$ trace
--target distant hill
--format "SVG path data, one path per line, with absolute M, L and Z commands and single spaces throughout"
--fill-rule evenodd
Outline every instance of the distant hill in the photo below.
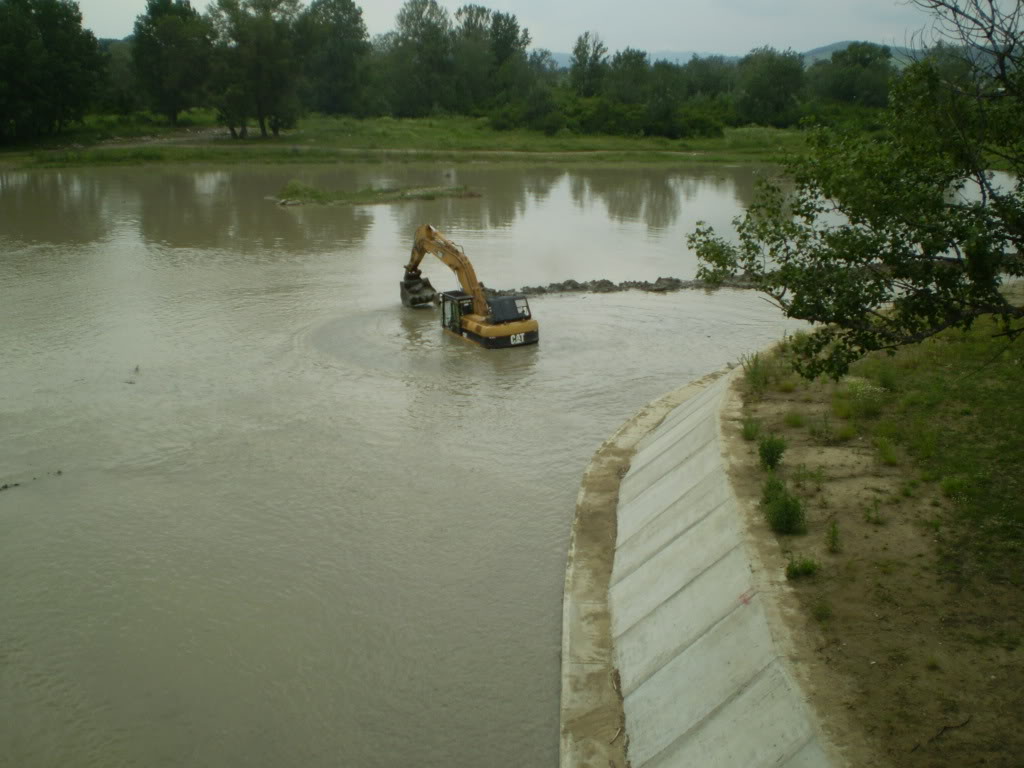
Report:
M 806 69 L 821 60 L 829 60 L 834 52 L 844 50 L 855 41 L 841 41 L 813 49 L 802 54 Z M 899 66 L 904 66 L 912 60 L 915 52 L 911 49 L 900 46 L 889 45 L 893 60 Z

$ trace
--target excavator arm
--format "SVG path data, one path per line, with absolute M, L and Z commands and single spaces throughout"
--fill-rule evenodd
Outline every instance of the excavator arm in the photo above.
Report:
M 484 318 L 489 316 L 490 310 L 481 285 L 472 265 L 461 248 L 442 234 L 439 230 L 428 224 L 420 226 L 416 232 L 409 263 L 405 265 L 405 274 L 402 284 L 402 301 L 409 306 L 414 306 L 432 301 L 435 293 L 428 280 L 421 276 L 420 264 L 427 253 L 432 253 L 455 273 L 463 290 L 472 298 L 474 314 Z

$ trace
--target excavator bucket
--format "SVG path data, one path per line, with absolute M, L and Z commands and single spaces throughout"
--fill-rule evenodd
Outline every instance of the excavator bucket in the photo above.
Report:
M 429 305 L 437 300 L 437 293 L 427 278 L 416 275 L 407 274 L 400 284 L 400 294 L 403 305 L 414 308 Z

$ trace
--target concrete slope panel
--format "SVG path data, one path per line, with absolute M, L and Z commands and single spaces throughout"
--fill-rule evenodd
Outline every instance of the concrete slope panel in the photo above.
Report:
M 719 399 L 725 391 L 727 376 L 713 382 L 692 397 L 682 403 L 670 412 L 656 429 L 652 430 L 638 442 L 637 453 L 642 452 L 663 435 L 692 413 L 707 413 L 709 402 Z M 710 410 L 717 411 L 717 404 Z
M 645 489 L 629 502 L 619 508 L 617 543 L 620 544 L 630 538 L 651 520 L 677 501 L 708 475 L 714 472 L 722 473 L 718 451 L 715 443 L 708 443 L 688 454 L 686 460 L 674 469 L 661 477 Z M 724 473 L 720 482 L 726 483 Z
M 820 750 L 808 749 L 808 744 L 815 740 L 815 734 L 798 694 L 781 665 L 776 660 L 733 698 L 725 702 L 692 731 L 681 734 L 678 740 L 652 759 L 641 763 L 633 761 L 634 766 L 643 765 L 647 768 L 763 768 L 788 765 L 798 756 L 808 761 L 824 754 Z M 828 768 L 829 763 L 804 762 L 805 768 Z
M 662 549 L 691 528 L 718 507 L 731 501 L 728 490 L 721 480 L 709 474 L 675 502 L 652 519 L 627 540 L 621 542 L 617 551 L 612 578 L 613 585 L 630 574 Z
M 612 612 L 612 632 L 615 637 L 619 636 L 696 578 L 730 550 L 740 546 L 735 515 L 728 505 L 723 505 L 692 528 L 690 535 L 698 537 L 703 545 L 695 552 L 686 537 L 681 537 L 662 549 L 642 566 L 610 588 L 610 601 Z
M 659 670 L 624 700 L 626 718 L 631 741 L 629 755 L 635 767 L 643 765 L 693 729 L 699 729 L 703 721 L 741 691 L 774 660 L 774 648 L 770 638 L 758 629 L 765 621 L 759 601 L 748 604 L 741 604 L 684 651 Z
M 620 485 L 620 503 L 624 504 L 628 503 L 644 490 L 674 468 L 687 461 L 689 456 L 707 444 L 714 444 L 718 429 L 717 420 L 706 415 L 699 419 L 695 418 L 680 425 L 678 436 L 675 429 L 665 436 L 676 441 L 667 443 L 662 451 L 656 453 L 653 445 L 647 454 L 650 457 L 639 466 L 634 459 L 629 472 Z
M 744 599 L 749 599 L 745 593 L 749 588 L 749 576 L 743 551 L 738 548 L 732 550 L 683 589 L 658 606 L 651 614 L 615 639 L 623 695 L 628 696 L 644 682 L 691 645 L 728 614 Z

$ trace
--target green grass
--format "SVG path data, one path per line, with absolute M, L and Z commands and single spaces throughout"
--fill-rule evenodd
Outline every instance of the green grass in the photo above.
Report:
M 761 428 L 761 423 L 758 419 L 751 417 L 744 417 L 742 424 L 742 435 L 744 440 L 749 441 L 753 441 L 759 436 Z
M 875 443 L 876 453 L 880 462 L 888 466 L 895 466 L 899 464 L 899 458 L 894 443 L 889 437 L 882 436 L 875 439 Z
M 900 350 L 894 357 L 874 356 L 857 365 L 853 372 L 877 388 L 885 437 L 915 464 L 922 477 L 936 479 L 952 515 L 940 541 L 944 572 L 951 577 L 966 581 L 979 576 L 1024 587 L 1024 470 L 1024 410 L 1020 406 L 1020 393 L 1024 391 L 1024 336 L 1012 343 L 996 336 L 1002 329 L 994 323 L 981 319 L 969 332 L 949 331 L 915 347 Z M 886 461 L 877 439 L 880 460 Z
M 785 425 L 792 428 L 802 428 L 805 424 L 805 417 L 801 412 L 795 411 L 785 413 L 784 420 Z
M 837 554 L 841 552 L 842 548 L 838 524 L 836 520 L 832 520 L 829 525 L 826 531 L 826 548 L 829 553 L 833 554 Z
M 799 130 L 747 127 L 727 129 L 723 137 L 712 139 L 672 140 L 662 137 L 632 137 L 562 133 L 552 136 L 528 130 L 496 131 L 485 118 L 455 116 L 411 119 L 334 117 L 311 115 L 301 119 L 297 127 L 277 137 L 261 137 L 252 129 L 247 139 L 232 140 L 216 125 L 213 111 L 197 110 L 183 115 L 177 128 L 148 113 L 127 117 L 93 115 L 67 133 L 27 146 L 11 147 L 0 153 L 0 163 L 49 167 L 157 163 L 204 163 L 263 162 L 318 163 L 351 161 L 355 159 L 421 160 L 459 162 L 565 162 L 659 164 L 776 162 L 784 152 L 803 150 L 806 136 Z M 131 147 L 117 144 L 155 140 L 155 146 Z

